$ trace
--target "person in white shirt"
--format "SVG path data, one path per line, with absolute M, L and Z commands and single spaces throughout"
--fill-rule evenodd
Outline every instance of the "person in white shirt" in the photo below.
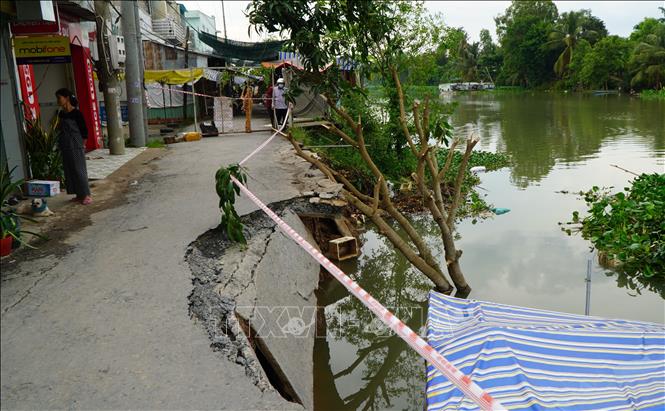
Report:
M 277 81 L 277 87 L 273 91 L 273 106 L 275 110 L 277 124 L 277 128 L 281 127 L 282 124 L 286 121 L 286 117 L 288 106 L 284 96 L 286 92 L 285 86 L 285 82 L 283 78 L 279 78 Z

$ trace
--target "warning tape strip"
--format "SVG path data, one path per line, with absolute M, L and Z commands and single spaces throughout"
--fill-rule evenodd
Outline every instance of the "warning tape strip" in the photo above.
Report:
M 231 176 L 232 181 L 255 204 L 260 208 L 293 240 L 329 272 L 385 324 L 389 327 L 423 357 L 433 365 L 450 381 L 483 410 L 506 410 L 500 403 L 447 360 L 416 333 L 368 293 L 357 283 L 335 265 L 287 224 L 233 176 Z M 264 147 L 283 129 L 286 123 L 286 119 L 283 125 L 267 140 L 242 160 L 239 164 L 243 164 Z
M 291 110 L 290 105 L 285 116 L 284 122 L 279 129 L 275 131 L 272 136 L 265 141 L 253 151 L 249 154 L 242 160 L 237 164 L 242 165 L 271 142 L 278 134 L 283 134 L 282 131 L 286 125 L 288 121 Z
M 204 97 L 217 98 L 221 97 L 225 97 L 234 100 L 247 100 L 246 98 L 238 97 L 231 97 L 221 96 L 211 95 L 199 93 L 188 91 L 174 89 L 170 89 L 169 92 L 173 92 Z M 256 98 L 251 98 L 251 100 L 260 101 L 264 100 L 263 99 L 262 97 L 254 97 Z M 161 90 L 158 88 L 152 88 L 150 89 L 157 90 Z
M 501 404 L 448 361 L 416 333 L 382 305 L 340 269 L 330 261 L 271 210 L 233 176 L 232 180 L 240 189 L 246 195 L 260 208 L 290 237 L 301 247 L 316 260 L 380 319 L 422 356 L 433 365 L 468 397 L 484 410 L 505 410 Z

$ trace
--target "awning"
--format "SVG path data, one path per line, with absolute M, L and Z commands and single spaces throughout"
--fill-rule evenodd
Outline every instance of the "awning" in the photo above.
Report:
M 258 63 L 269 60 L 275 60 L 285 41 L 274 41 L 258 42 L 254 43 L 250 42 L 244 42 L 227 39 L 222 39 L 218 38 L 214 35 L 202 32 L 197 35 L 201 41 L 214 49 L 214 54 L 222 58 L 250 62 Z
M 568 410 L 625 409 L 664 410 L 665 403 L 665 326 L 652 323 L 607 319 L 539 310 L 479 301 L 458 299 L 431 291 L 429 299 L 427 335 L 430 344 L 469 377 L 509 410 L 540 410 L 547 409 Z M 427 366 L 427 410 L 475 410 L 479 408 L 432 366 Z
M 145 83 L 157 82 L 164 84 L 170 84 L 174 85 L 179 84 L 184 84 L 196 81 L 202 77 L 204 73 L 204 68 L 194 68 L 192 69 L 166 70 L 145 70 L 144 75 Z

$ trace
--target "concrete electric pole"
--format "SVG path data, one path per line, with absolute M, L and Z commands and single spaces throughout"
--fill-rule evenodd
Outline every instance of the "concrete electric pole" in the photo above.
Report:
M 108 142 L 110 154 L 115 155 L 119 155 L 124 154 L 124 139 L 122 127 L 119 101 L 118 97 L 120 85 L 115 72 L 114 68 L 110 66 L 111 62 L 107 38 L 109 33 L 108 26 L 110 19 L 109 0 L 94 0 L 95 8 L 97 15 L 97 43 L 99 52 L 98 69 L 97 71 L 102 88 L 104 97 L 107 125 Z
M 121 9 L 122 15 L 122 28 L 125 41 L 126 56 L 125 67 L 125 79 L 127 92 L 130 139 L 133 146 L 138 147 L 142 147 L 146 145 L 146 141 L 143 104 L 143 74 L 140 69 L 141 65 L 139 60 L 142 59 L 142 51 L 139 47 L 139 39 L 138 35 L 140 28 L 136 26 L 136 17 L 138 5 L 137 1 L 123 1 Z
M 189 67 L 189 45 L 190 29 L 188 25 L 186 28 L 185 47 L 184 54 L 185 56 L 184 67 L 187 68 Z M 187 119 L 187 93 L 183 93 L 183 120 Z M 192 92 L 193 90 L 193 81 L 192 84 Z M 193 100 L 195 97 L 193 95 Z M 183 89 L 185 88 L 183 85 Z
M 143 87 L 141 95 L 143 104 L 143 113 L 144 135 L 147 143 L 149 138 L 148 121 L 148 106 L 146 93 L 145 86 L 144 76 L 145 70 L 144 49 L 143 45 L 141 25 L 139 9 L 137 3 L 135 11 L 135 20 L 137 39 L 137 44 L 139 56 L 139 69 L 142 74 L 142 78 L 143 82 L 142 87 Z

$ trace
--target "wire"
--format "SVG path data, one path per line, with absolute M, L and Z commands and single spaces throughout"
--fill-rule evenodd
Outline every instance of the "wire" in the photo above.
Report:
M 35 89 L 35 91 L 38 91 L 42 84 L 51 66 L 51 64 L 48 64 L 44 73 L 40 81 L 37 85 Z

